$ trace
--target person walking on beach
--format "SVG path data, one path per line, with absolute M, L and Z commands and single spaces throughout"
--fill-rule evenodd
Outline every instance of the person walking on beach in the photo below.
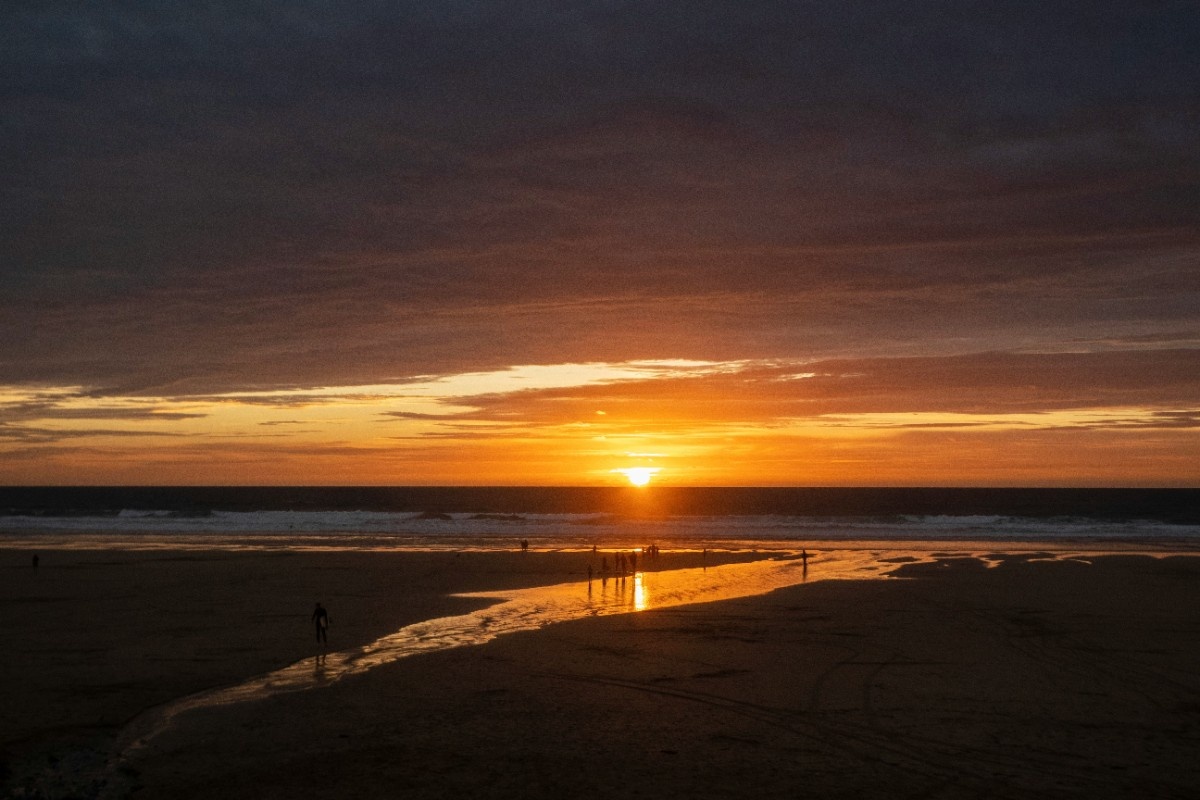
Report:
M 315 626 L 316 638 L 317 642 L 327 644 L 327 630 L 329 619 L 327 612 L 318 601 L 311 617 Z
M 32 557 L 32 567 L 35 574 L 38 570 L 40 561 L 39 555 L 35 553 Z

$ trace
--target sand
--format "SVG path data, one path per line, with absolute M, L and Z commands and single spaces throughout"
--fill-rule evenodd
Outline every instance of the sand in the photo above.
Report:
M 578 553 L 45 553 L 35 576 L 24 552 L 1 552 L 8 653 L 0 665 L 5 700 L 0 722 L 7 796 L 175 798 L 406 797 L 1195 797 L 1200 791 L 1200 613 L 1200 558 L 1111 555 L 1083 561 L 1039 561 L 1025 554 L 999 558 L 999 566 L 945 552 L 934 564 L 895 562 L 902 580 L 820 582 L 816 563 L 809 583 L 758 597 L 569 622 L 471 647 L 406 658 L 320 689 L 187 713 L 145 745 L 109 762 L 124 725 L 148 709 L 201 689 L 227 685 L 313 655 L 308 614 L 316 598 L 331 610 L 333 647 L 361 645 L 406 623 L 480 608 L 483 600 L 446 597 L 446 593 L 532 586 L 580 578 L 587 558 Z M 664 554 L 662 567 L 695 565 L 697 554 Z

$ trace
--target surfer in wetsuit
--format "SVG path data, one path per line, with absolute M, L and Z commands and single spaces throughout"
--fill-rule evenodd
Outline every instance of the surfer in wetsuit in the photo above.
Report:
M 327 630 L 329 618 L 327 612 L 318 601 L 311 617 L 315 627 L 316 637 L 317 643 L 327 643 Z

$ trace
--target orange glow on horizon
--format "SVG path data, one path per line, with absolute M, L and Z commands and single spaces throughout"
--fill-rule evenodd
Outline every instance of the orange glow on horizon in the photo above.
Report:
M 525 367 L 379 384 L 202 395 L 156 396 L 95 394 L 85 386 L 0 387 L 0 484 L 427 485 L 649 485 L 666 479 L 671 486 L 887 485 L 1063 486 L 1200 486 L 1200 464 L 1195 458 L 1200 413 L 1187 402 L 1130 403 L 1123 391 L 1112 395 L 1122 403 L 1065 406 L 1061 395 L 1006 397 L 990 383 L 970 389 L 966 372 L 951 405 L 940 391 L 899 372 L 872 379 L 844 366 L 824 371 L 786 362 L 656 362 Z

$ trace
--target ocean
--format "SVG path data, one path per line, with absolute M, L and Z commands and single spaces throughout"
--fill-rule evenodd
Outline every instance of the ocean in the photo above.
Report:
M 533 549 L 562 550 L 656 545 L 669 548 L 794 549 L 811 542 L 914 541 L 1045 542 L 1172 547 L 1200 545 L 1200 489 L 753 488 L 601 487 L 0 487 L 0 547 L 85 548 L 358 549 L 485 550 L 510 549 L 523 540 Z

